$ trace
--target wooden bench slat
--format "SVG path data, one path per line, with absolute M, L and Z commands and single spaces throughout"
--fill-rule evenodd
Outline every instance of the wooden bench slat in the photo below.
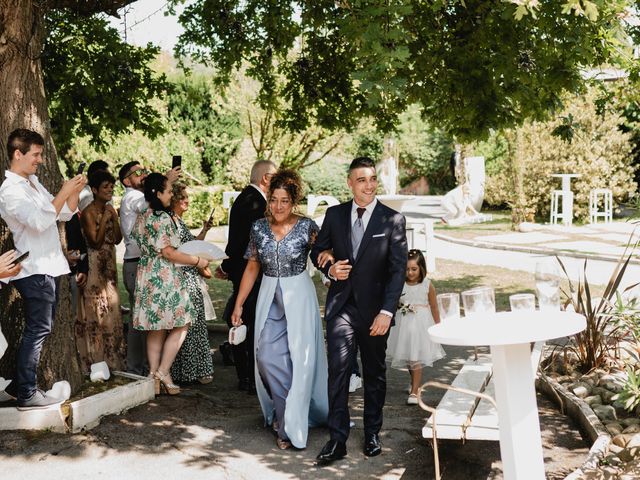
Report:
M 472 414 L 479 400 L 479 398 L 451 390 L 447 390 L 436 409 L 437 429 L 437 434 L 439 438 L 461 439 L 463 432 L 463 426 Z M 465 363 L 453 382 L 451 386 L 481 392 L 491 376 L 491 359 L 487 356 L 479 356 L 477 361 L 470 359 Z M 423 429 L 423 437 L 432 437 L 432 417 L 430 417 Z

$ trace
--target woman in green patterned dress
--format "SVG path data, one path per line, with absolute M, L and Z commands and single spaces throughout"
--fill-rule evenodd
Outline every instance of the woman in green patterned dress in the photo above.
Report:
M 213 379 L 213 366 L 208 337 L 204 302 L 208 296 L 205 283 L 202 276 L 197 268 L 189 266 L 181 269 L 186 281 L 190 297 L 197 313 L 196 317 L 190 327 L 185 340 L 173 364 L 171 371 L 172 378 L 179 383 L 189 383 L 198 381 L 202 384 L 210 383 Z M 210 222 L 206 222 L 198 236 L 194 236 L 181 218 L 183 214 L 189 207 L 189 199 L 187 190 L 185 185 L 180 183 L 174 183 L 171 207 L 178 229 L 180 239 L 182 243 L 194 240 L 204 240 L 207 232 L 210 228 Z
M 156 393 L 160 392 L 160 387 L 167 393 L 173 395 L 180 393 L 180 389 L 173 381 L 169 373 L 174 360 L 187 334 L 188 326 L 197 319 L 197 312 L 190 298 L 187 283 L 180 269 L 176 263 L 204 268 L 208 266 L 208 262 L 198 257 L 182 253 L 176 250 L 181 244 L 176 223 L 170 214 L 169 207 L 172 195 L 172 186 L 165 176 L 157 173 L 152 173 L 145 179 L 144 192 L 149 208 L 140 215 L 132 232 L 132 236 L 139 246 L 141 251 L 136 280 L 135 299 L 133 312 L 134 328 L 147 331 L 147 354 L 150 372 L 156 380 Z

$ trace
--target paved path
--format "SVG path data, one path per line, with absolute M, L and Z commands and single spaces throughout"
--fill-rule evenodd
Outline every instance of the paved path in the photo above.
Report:
M 62 479 L 67 480 L 83 480 L 90 478 L 145 480 L 166 478 L 191 480 L 244 479 L 394 479 L 413 480 L 433 478 L 433 453 L 428 441 L 422 439 L 420 431 L 428 415 L 418 407 L 405 405 L 408 373 L 390 369 L 383 433 L 383 455 L 369 459 L 360 452 L 363 440 L 362 417 L 362 389 L 351 396 L 352 417 L 356 424 L 348 443 L 348 458 L 322 470 L 314 466 L 314 458 L 329 436 L 325 428 L 311 429 L 307 450 L 277 450 L 273 435 L 262 427 L 261 416 L 256 397 L 235 390 L 235 375 L 233 367 L 221 367 L 220 357 L 215 354 L 215 381 L 207 386 L 192 387 L 179 397 L 161 396 L 122 415 L 106 417 L 99 426 L 89 432 L 73 435 L 47 433 L 0 432 L 0 461 L 3 479 L 12 480 Z M 588 447 L 581 439 L 577 429 L 544 398 L 538 396 L 546 468 L 549 480 L 563 478 L 586 458 Z M 443 441 L 439 443 L 442 472 L 446 480 L 478 480 L 502 478 L 498 442 L 475 442 Z M 424 378 L 450 383 L 470 351 L 461 347 L 445 347 L 448 357 L 424 371 Z M 436 405 L 443 393 L 434 389 L 423 396 L 430 405 Z M 212 345 L 218 345 L 224 337 L 217 335 L 212 338 Z

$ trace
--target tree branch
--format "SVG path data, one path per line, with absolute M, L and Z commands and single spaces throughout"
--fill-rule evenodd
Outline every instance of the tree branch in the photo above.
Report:
M 82 16 L 90 16 L 99 13 L 106 13 L 115 17 L 120 18 L 117 10 L 134 2 L 137 0 L 54 0 L 49 3 L 51 9 L 68 9 L 73 11 Z

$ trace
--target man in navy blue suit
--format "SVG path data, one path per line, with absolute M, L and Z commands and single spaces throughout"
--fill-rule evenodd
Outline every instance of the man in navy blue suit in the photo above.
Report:
M 327 268 L 321 269 L 331 281 L 327 297 L 325 313 L 327 330 L 329 377 L 329 420 L 330 439 L 317 457 L 318 465 L 326 465 L 345 456 L 349 427 L 348 391 L 353 359 L 356 353 L 356 344 L 360 350 L 364 383 L 364 452 L 368 457 L 381 454 L 379 434 L 383 419 L 382 413 L 386 394 L 386 372 L 385 355 L 388 335 L 404 284 L 407 258 L 407 246 L 404 216 L 375 199 L 378 182 L 374 161 L 367 157 L 358 157 L 350 164 L 347 182 L 353 194 L 352 200 L 328 209 L 310 258 L 317 265 L 318 254 L 326 250 L 331 250 L 336 261 Z

